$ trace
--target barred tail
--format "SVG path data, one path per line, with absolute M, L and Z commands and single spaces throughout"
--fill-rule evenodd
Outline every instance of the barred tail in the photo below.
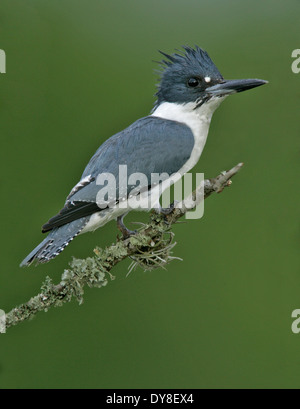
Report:
M 49 261 L 54 258 L 62 252 L 65 248 L 82 230 L 88 222 L 90 217 L 83 217 L 60 227 L 54 228 L 42 242 L 24 259 L 20 265 L 20 267 L 28 266 L 35 261 L 37 264 L 41 263 L 45 263 Z

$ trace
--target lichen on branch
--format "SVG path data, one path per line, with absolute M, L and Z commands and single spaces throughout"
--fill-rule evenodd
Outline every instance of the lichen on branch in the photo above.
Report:
M 137 265 L 147 271 L 158 267 L 163 267 L 177 257 L 172 256 L 172 251 L 175 245 L 174 234 L 171 230 L 172 226 L 184 215 L 198 205 L 200 201 L 206 198 L 215 192 L 220 193 L 223 189 L 231 184 L 231 179 L 241 168 L 244 164 L 240 163 L 229 171 L 223 172 L 215 178 L 206 180 L 200 185 L 186 198 L 175 206 L 171 213 L 165 216 L 150 212 L 150 219 L 148 224 L 143 225 L 136 235 L 118 241 L 103 249 L 98 247 L 94 249 L 94 256 L 83 259 L 73 259 L 63 273 L 59 284 L 55 285 L 50 277 L 46 277 L 39 294 L 33 297 L 27 302 L 11 310 L 6 316 L 6 329 L 21 322 L 31 319 L 40 311 L 47 311 L 52 307 L 59 307 L 75 298 L 81 304 L 83 300 L 85 286 L 101 288 L 105 286 L 114 278 L 111 272 L 114 266 L 126 258 L 130 258 L 132 262 L 128 269 L 130 273 Z

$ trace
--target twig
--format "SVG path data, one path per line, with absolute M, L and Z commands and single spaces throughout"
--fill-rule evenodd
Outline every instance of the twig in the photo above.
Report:
M 60 306 L 69 301 L 74 297 L 81 303 L 83 302 L 84 286 L 95 287 L 104 287 L 110 279 L 114 278 L 111 273 L 112 268 L 117 264 L 128 257 L 134 261 L 130 266 L 130 272 L 138 265 L 147 270 L 164 266 L 176 257 L 171 256 L 172 250 L 176 243 L 173 242 L 174 233 L 170 231 L 172 225 L 188 211 L 193 209 L 203 200 L 215 192 L 220 193 L 223 189 L 231 184 L 231 178 L 240 171 L 243 164 L 241 163 L 228 171 L 223 172 L 215 178 L 206 180 L 190 195 L 177 205 L 169 215 L 163 216 L 151 212 L 149 223 L 141 228 L 137 234 L 124 240 L 120 240 L 104 249 L 98 248 L 94 249 L 95 256 L 84 259 L 72 259 L 69 268 L 65 270 L 58 285 L 54 285 L 51 278 L 47 277 L 41 288 L 40 294 L 10 311 L 6 316 L 6 329 L 21 322 L 33 318 L 39 311 L 46 311 L 50 308 Z

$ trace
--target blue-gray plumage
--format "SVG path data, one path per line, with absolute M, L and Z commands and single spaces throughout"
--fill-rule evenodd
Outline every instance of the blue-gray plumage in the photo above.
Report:
M 155 197 L 156 205 L 159 210 L 159 195 L 161 194 L 152 183 L 151 177 L 154 173 L 163 175 L 160 182 L 161 187 L 174 174 L 181 176 L 187 172 L 197 163 L 205 144 L 211 118 L 214 111 L 226 96 L 238 92 L 264 84 L 264 80 L 224 80 L 222 76 L 206 52 L 199 48 L 184 47 L 184 54 L 169 55 L 162 53 L 167 59 L 162 62 L 163 70 L 157 93 L 157 102 L 151 115 L 138 120 L 126 129 L 113 136 L 101 145 L 86 167 L 79 182 L 69 194 L 62 210 L 44 225 L 42 231 L 50 234 L 22 261 L 21 266 L 30 265 L 34 260 L 38 263 L 46 262 L 57 256 L 78 234 L 93 230 L 117 217 L 121 227 L 126 230 L 121 218 L 129 211 L 119 206 L 121 202 L 128 201 L 132 194 L 139 195 L 146 189 Z M 99 191 L 98 176 L 107 173 L 114 175 L 116 182 L 116 195 L 109 204 L 99 203 L 97 196 Z M 145 175 L 146 179 L 137 186 L 130 184 L 122 188 L 119 179 L 119 165 L 127 165 L 127 178 L 138 172 Z

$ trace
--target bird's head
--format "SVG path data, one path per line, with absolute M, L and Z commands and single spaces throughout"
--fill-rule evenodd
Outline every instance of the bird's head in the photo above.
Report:
M 267 81 L 256 79 L 225 80 L 209 56 L 206 51 L 197 46 L 194 49 L 185 45 L 183 53 L 177 53 L 169 55 L 161 51 L 160 52 L 165 58 L 160 63 L 163 69 L 160 73 L 161 78 L 156 95 L 157 99 L 156 106 L 164 102 L 176 103 L 178 104 L 195 103 L 195 107 L 200 106 L 212 98 L 224 97 L 231 94 L 244 91 L 267 83 Z

